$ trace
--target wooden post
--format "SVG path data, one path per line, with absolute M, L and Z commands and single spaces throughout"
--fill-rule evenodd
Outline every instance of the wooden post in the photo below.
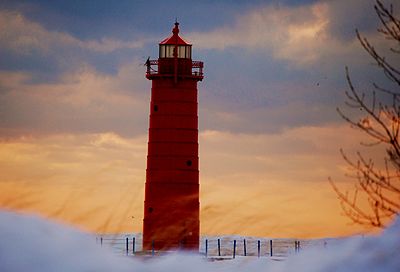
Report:
M 135 254 L 135 237 L 133 237 L 132 242 L 132 254 Z
M 244 256 L 247 256 L 246 243 L 246 239 L 243 240 L 244 252 Z
M 103 236 L 102 238 L 101 236 L 100 241 L 101 247 L 103 244 Z
M 205 255 L 207 259 L 208 253 L 208 239 L 206 239 L 205 242 Z
M 218 256 L 221 256 L 220 247 L 220 239 L 218 239 Z
M 233 247 L 233 259 L 235 259 L 236 251 L 236 240 L 234 240 Z
M 129 251 L 129 239 L 130 238 L 126 237 L 126 255 L 128 255 Z
M 261 247 L 260 240 L 258 240 L 258 257 L 260 257 L 260 251 Z
M 272 241 L 271 239 L 270 242 L 270 255 L 272 258 L 273 254 L 273 248 L 272 245 L 273 247 Z
M 152 256 L 154 256 L 154 240 L 152 240 Z

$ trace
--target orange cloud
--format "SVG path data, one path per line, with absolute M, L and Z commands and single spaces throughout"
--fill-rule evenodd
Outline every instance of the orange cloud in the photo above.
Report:
M 134 139 L 124 139 L 111 133 L 85 135 L 57 135 L 38 138 L 23 138 L 5 141 L 1 142 L 0 158 L 2 169 L 0 176 L 0 196 L 1 207 L 34 211 L 72 223 L 94 231 L 109 231 L 119 229 L 140 229 L 142 209 L 142 199 L 145 169 L 146 137 L 141 137 Z M 132 225 L 131 215 L 134 215 L 137 221 Z M 126 221 L 122 214 L 128 216 Z M 106 224 L 108 218 L 113 219 Z
M 347 225 L 348 219 L 342 216 L 336 196 L 328 184 L 327 177 L 332 176 L 344 189 L 350 186 L 342 182 L 346 167 L 337 150 L 339 146 L 355 150 L 354 143 L 351 137 L 337 137 L 337 135 L 353 135 L 354 131 L 345 126 L 328 126 L 324 127 L 306 127 L 286 130 L 280 134 L 237 134 L 215 131 L 205 131 L 200 134 L 201 222 L 202 234 L 227 234 L 234 233 L 246 235 L 284 237 L 315 237 L 343 235 L 363 231 L 360 227 Z M 0 207 L 37 212 L 97 232 L 141 231 L 143 212 L 143 189 L 145 177 L 147 142 L 145 135 L 132 138 L 125 138 L 112 133 L 94 134 L 64 134 L 3 140 L 0 144 Z

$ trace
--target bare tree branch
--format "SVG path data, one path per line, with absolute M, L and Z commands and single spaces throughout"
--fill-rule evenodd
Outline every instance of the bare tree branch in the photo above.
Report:
M 337 195 L 345 215 L 357 224 L 376 227 L 384 227 L 385 222 L 394 216 L 400 214 L 400 144 L 399 140 L 400 120 L 400 68 L 391 63 L 375 49 L 371 43 L 356 30 L 356 36 L 362 47 L 366 51 L 386 77 L 397 86 L 395 90 L 390 90 L 377 84 L 373 83 L 374 91 L 367 93 L 356 88 L 352 81 L 348 67 L 344 68 L 349 90 L 345 92 L 346 99 L 345 104 L 348 109 L 361 111 L 364 115 L 359 121 L 338 107 L 337 112 L 345 121 L 371 138 L 371 143 L 361 143 L 367 147 L 378 145 L 384 145 L 386 151 L 381 159 L 383 167 L 374 163 L 379 162 L 379 158 L 366 158 L 358 151 L 355 160 L 350 158 L 341 150 L 342 157 L 349 166 L 354 174 L 349 176 L 355 181 L 353 193 L 347 191 L 343 193 L 329 177 L 329 182 Z M 400 20 L 393 12 L 393 7 L 387 8 L 380 0 L 376 0 L 374 8 L 382 26 L 378 31 L 386 39 L 394 43 L 394 47 L 390 47 L 391 53 L 400 54 Z M 360 203 L 361 199 L 366 203 Z

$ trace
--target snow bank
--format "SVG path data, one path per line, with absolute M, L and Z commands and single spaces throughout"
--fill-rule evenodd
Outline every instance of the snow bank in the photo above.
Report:
M 132 271 L 130 261 L 109 253 L 96 245 L 93 237 L 88 234 L 80 232 L 76 230 L 44 219 L 36 216 L 0 211 L 0 271 L 4 272 L 13 271 L 41 271 L 45 272 L 82 271 L 114 271 L 115 266 L 118 266 L 119 271 Z
M 163 271 L 186 272 L 191 271 L 195 272 L 214 271 L 226 272 L 245 271 L 269 271 L 273 272 L 290 271 L 303 272 L 324 271 L 361 271 L 400 271 L 400 218 L 379 237 L 352 238 L 332 244 L 326 249 L 316 249 L 304 250 L 299 254 L 289 257 L 286 261 L 278 262 L 267 258 L 241 257 L 234 260 L 209 262 L 199 255 L 181 255 L 175 254 L 144 261 L 138 259 L 119 256 L 114 254 L 106 247 L 101 248 L 95 241 L 94 237 L 90 235 L 36 216 L 20 214 L 4 211 L 0 211 L 0 271 L 4 272 L 21 271 L 39 272 L 88 271 L 113 271 L 117 272 L 134 271 L 154 272 Z
M 300 271 L 316 272 L 331 271 L 349 272 L 374 271 L 396 272 L 400 271 L 400 217 L 398 217 L 389 228 L 384 231 L 382 235 L 376 236 L 361 237 L 359 236 L 342 240 L 338 240 L 332 244 L 326 249 L 319 249 L 315 248 L 301 252 L 301 254 L 295 255 L 290 258 L 285 262 L 285 266 L 281 269 L 276 271 L 295 271 L 295 267 L 300 267 Z

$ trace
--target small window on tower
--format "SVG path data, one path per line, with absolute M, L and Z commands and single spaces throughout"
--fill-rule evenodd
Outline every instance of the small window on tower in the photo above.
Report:
M 158 105 L 154 105 L 153 109 L 155 113 L 156 112 L 158 111 Z
M 192 162 L 193 161 L 189 160 L 186 162 L 187 166 L 190 166 L 188 167 L 192 166 Z
M 153 208 L 151 207 L 148 208 L 149 213 L 152 213 L 153 212 Z

